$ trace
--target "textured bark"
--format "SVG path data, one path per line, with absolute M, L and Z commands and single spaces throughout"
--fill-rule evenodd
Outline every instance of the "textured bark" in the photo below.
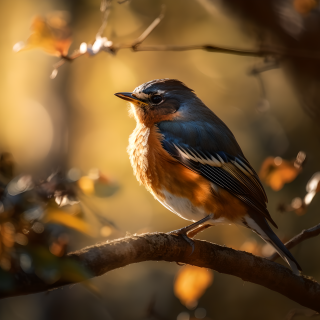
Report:
M 91 277 L 96 277 L 118 268 L 134 263 L 145 261 L 158 261 L 179 262 L 212 269 L 222 273 L 233 275 L 246 281 L 258 284 L 277 292 L 302 305 L 316 311 L 320 312 L 320 284 L 309 278 L 294 275 L 291 270 L 277 263 L 250 254 L 214 244 L 205 241 L 195 240 L 195 252 L 191 255 L 191 248 L 181 237 L 160 233 L 154 233 L 128 237 L 87 247 L 67 255 L 67 258 L 78 262 L 87 269 Z M 45 283 L 35 276 L 23 273 L 16 275 L 17 282 L 14 290 L 0 292 L 0 298 L 22 295 L 44 291 L 60 287 L 72 283 L 63 281 L 58 281 L 53 284 Z

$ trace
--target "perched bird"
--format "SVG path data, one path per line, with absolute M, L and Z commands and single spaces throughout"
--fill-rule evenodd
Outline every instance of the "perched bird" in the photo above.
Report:
M 130 137 L 128 151 L 136 179 L 141 183 L 152 193 L 154 197 L 168 209 L 183 218 L 195 222 L 189 226 L 173 232 L 181 235 L 192 245 L 192 237 L 204 229 L 217 224 L 237 224 L 253 230 L 264 240 L 272 245 L 283 259 L 288 263 L 295 274 L 299 274 L 300 266 L 288 250 L 268 225 L 267 220 L 277 228 L 266 207 L 267 197 L 263 187 L 257 175 L 243 154 L 241 149 L 231 131 L 196 95 L 194 91 L 178 80 L 170 79 L 158 79 L 142 84 L 131 93 L 126 92 L 116 93 L 116 96 L 130 102 L 132 114 L 138 124 Z

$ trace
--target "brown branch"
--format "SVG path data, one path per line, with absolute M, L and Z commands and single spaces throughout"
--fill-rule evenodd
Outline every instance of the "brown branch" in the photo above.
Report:
M 165 45 L 145 46 L 141 46 L 142 43 L 159 24 L 164 17 L 164 5 L 160 14 L 145 30 L 137 39 L 130 44 L 113 44 L 110 40 L 105 44 L 101 42 L 99 49 L 95 52 L 90 51 L 90 45 L 87 52 L 80 52 L 79 50 L 75 50 L 70 56 L 60 57 L 63 58 L 54 65 L 54 69 L 50 77 L 54 79 L 58 72 L 58 68 L 66 62 L 70 62 L 79 57 L 87 53 L 90 55 L 95 55 L 102 51 L 114 54 L 123 49 L 131 49 L 136 52 L 141 51 L 177 51 L 204 50 L 204 51 L 242 56 L 259 57 L 265 57 L 272 56 L 278 58 L 290 57 L 310 59 L 314 59 L 318 60 L 320 56 L 320 52 L 311 52 L 307 50 L 303 50 L 278 47 L 266 47 L 260 46 L 259 49 L 246 49 L 222 47 L 210 44 L 188 45 L 184 45 L 180 46 L 176 45 Z M 103 13 L 102 23 L 96 36 L 96 40 L 100 38 L 106 27 L 111 7 L 111 0 L 102 0 L 100 9 Z M 123 3 L 127 1 L 118 2 Z
M 289 250 L 297 245 L 303 241 L 308 239 L 311 238 L 315 237 L 320 234 L 320 224 L 317 225 L 311 228 L 303 230 L 300 234 L 297 235 L 287 242 L 286 241 L 285 245 Z M 274 261 L 278 258 L 279 258 L 279 254 L 277 252 L 267 258 L 269 259 L 267 260 Z
M 111 6 L 112 2 L 111 0 L 102 0 L 100 6 L 100 10 L 103 14 L 102 23 L 98 31 L 97 36 L 101 36 L 106 28 L 109 16 L 111 10 Z
M 158 25 L 164 17 L 165 10 L 165 6 L 162 6 L 162 9 L 160 14 L 148 27 L 131 45 L 132 49 L 136 50 L 137 52 L 138 48 L 138 47 L 150 34 Z
M 127 46 L 127 48 L 131 48 L 135 51 L 183 51 L 198 50 L 202 50 L 211 52 L 229 54 L 242 56 L 261 57 L 272 54 L 276 54 L 276 52 L 271 50 L 251 50 L 231 48 L 222 47 L 209 44 L 205 45 L 187 45 L 183 46 L 173 45 L 167 45 L 145 46 L 139 46 L 138 48 L 131 46 Z
M 219 272 L 235 276 L 249 282 L 255 283 L 275 291 L 312 310 L 320 312 L 320 284 L 306 277 L 294 275 L 289 269 L 279 264 L 245 252 L 238 251 L 204 241 L 195 240 L 195 252 L 191 255 L 191 247 L 181 237 L 160 233 L 155 233 L 129 237 L 91 246 L 67 255 L 67 259 L 78 262 L 80 266 L 87 269 L 91 277 L 99 276 L 113 270 L 135 263 L 146 261 L 157 261 L 180 262 L 213 269 Z M 76 282 L 60 280 L 52 284 L 46 283 L 33 275 L 23 273 L 15 275 L 16 288 L 0 291 L 0 298 L 22 295 L 45 291 Z

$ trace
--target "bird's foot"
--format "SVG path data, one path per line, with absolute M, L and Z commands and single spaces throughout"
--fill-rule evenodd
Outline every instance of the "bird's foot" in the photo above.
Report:
M 192 230 L 197 229 L 200 225 L 209 220 L 213 218 L 213 214 L 210 214 L 204 218 L 190 225 L 180 229 L 172 231 L 167 234 L 172 235 L 178 235 L 180 236 L 191 246 L 192 250 L 190 255 L 192 255 L 192 254 L 194 251 L 195 246 L 194 245 L 194 241 L 189 237 L 188 236 L 188 232 L 191 232 L 192 234 Z

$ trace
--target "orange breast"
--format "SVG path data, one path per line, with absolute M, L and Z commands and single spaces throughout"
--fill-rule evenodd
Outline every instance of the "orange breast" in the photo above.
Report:
M 217 187 L 213 189 L 210 181 L 198 174 L 185 167 L 172 157 L 162 148 L 161 141 L 163 138 L 155 126 L 150 128 L 138 124 L 134 132 L 130 137 L 130 143 L 128 149 L 131 163 L 138 181 L 144 185 L 159 201 L 165 202 L 164 190 L 177 197 L 185 198 L 189 199 L 193 206 L 203 208 L 207 214 L 214 213 L 215 220 L 221 217 L 226 217 L 229 221 L 237 220 L 246 214 L 247 209 L 243 202 L 238 199 L 225 190 Z

